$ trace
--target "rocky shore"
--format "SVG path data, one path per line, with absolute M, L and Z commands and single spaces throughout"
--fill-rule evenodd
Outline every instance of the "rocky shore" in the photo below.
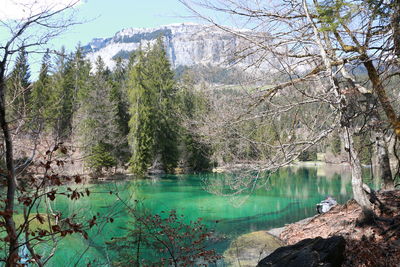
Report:
M 248 255 L 245 255 L 245 249 L 238 249 L 244 253 L 237 253 L 239 256 L 236 262 L 241 261 L 245 262 L 240 266 L 256 266 L 258 260 L 258 266 L 282 266 L 286 267 L 293 266 L 306 266 L 300 264 L 306 264 L 310 266 L 378 267 L 400 267 L 400 190 L 381 192 L 377 194 L 380 204 L 374 206 L 375 217 L 370 222 L 361 221 L 362 208 L 352 199 L 343 205 L 338 205 L 326 213 L 314 216 L 286 226 L 279 228 L 251 233 L 240 237 L 232 242 L 231 248 L 223 256 L 236 247 L 241 248 L 240 241 L 248 240 L 242 244 L 250 246 L 247 250 Z M 249 242 L 249 236 L 257 241 L 257 235 L 266 236 L 270 239 L 277 238 L 275 244 L 284 244 L 274 252 L 274 246 L 267 242 Z M 265 255 L 270 254 L 261 260 L 255 255 Z M 248 256 L 252 256 L 254 260 L 247 260 Z M 231 258 L 229 262 L 235 262 Z M 232 263 L 231 266 L 239 266 Z

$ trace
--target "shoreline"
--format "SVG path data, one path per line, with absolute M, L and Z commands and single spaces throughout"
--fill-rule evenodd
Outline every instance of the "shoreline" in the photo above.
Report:
M 334 236 L 340 236 L 344 241 L 343 260 L 342 267 L 364 266 L 369 267 L 379 266 L 383 262 L 387 262 L 387 266 L 397 266 L 400 259 L 400 242 L 397 240 L 400 235 L 400 228 L 392 225 L 400 225 L 400 189 L 396 189 L 388 191 L 378 191 L 377 196 L 381 203 L 387 207 L 387 210 L 383 210 L 378 206 L 373 206 L 373 212 L 382 220 L 375 220 L 374 223 L 363 223 L 362 209 L 355 200 L 351 199 L 342 205 L 338 204 L 329 211 L 322 214 L 318 214 L 278 228 L 274 228 L 263 231 L 277 238 L 283 243 L 284 250 L 279 250 L 279 257 L 287 257 L 281 252 L 291 250 L 292 255 L 302 255 L 308 250 L 304 247 L 299 246 L 296 244 L 306 244 L 302 241 L 308 239 L 308 243 L 323 239 L 332 241 Z M 374 255 L 368 258 L 364 255 Z M 391 255 L 390 259 L 386 255 Z M 274 255 L 276 260 L 277 254 Z

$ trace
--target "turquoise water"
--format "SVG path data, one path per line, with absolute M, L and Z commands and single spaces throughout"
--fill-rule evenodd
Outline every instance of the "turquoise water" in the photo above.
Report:
M 89 261 L 96 259 L 95 266 L 108 266 L 107 261 L 112 259 L 112 255 L 107 248 L 105 242 L 125 233 L 122 228 L 128 226 L 132 220 L 125 205 L 134 205 L 135 200 L 141 200 L 147 209 L 154 213 L 176 209 L 178 214 L 183 214 L 187 222 L 201 217 L 209 229 L 215 230 L 216 240 L 214 246 L 220 254 L 228 247 L 231 241 L 239 235 L 255 231 L 280 227 L 307 217 L 315 215 L 315 204 L 329 195 L 335 196 L 339 203 L 343 203 L 352 197 L 350 177 L 347 170 L 327 168 L 286 168 L 270 176 L 266 175 L 242 174 L 235 175 L 219 174 L 207 174 L 164 176 L 144 180 L 111 182 L 87 185 L 91 191 L 91 195 L 72 202 L 58 197 L 53 204 L 53 209 L 62 211 L 64 217 L 76 213 L 78 217 L 89 218 L 95 215 L 106 216 L 111 215 L 114 219 L 114 223 L 101 224 L 90 231 L 88 241 L 77 234 L 69 236 L 58 243 L 57 253 L 51 261 L 49 266 L 85 266 Z M 114 194 L 118 191 L 118 197 Z

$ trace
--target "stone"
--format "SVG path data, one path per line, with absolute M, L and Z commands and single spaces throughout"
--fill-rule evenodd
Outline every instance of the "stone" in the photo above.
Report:
M 259 260 L 273 252 L 276 248 L 280 247 L 285 244 L 281 240 L 265 231 L 259 231 L 239 236 L 238 238 L 232 241 L 229 248 L 223 254 L 225 263 L 229 266 L 253 267 L 256 266 Z
M 334 236 L 326 239 L 319 237 L 312 239 L 305 239 L 293 245 L 281 247 L 276 250 L 258 263 L 257 267 L 298 267 L 302 266 L 313 267 L 337 267 L 341 266 L 344 260 L 345 240 L 342 236 Z

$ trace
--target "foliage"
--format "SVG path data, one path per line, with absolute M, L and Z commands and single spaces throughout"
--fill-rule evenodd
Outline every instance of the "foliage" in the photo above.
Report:
M 130 73 L 128 85 L 130 90 L 129 91 L 130 111 L 131 117 L 129 123 L 130 130 L 128 139 L 131 148 L 132 156 L 130 162 L 132 172 L 138 175 L 144 175 L 152 163 L 155 151 L 155 142 L 154 137 L 155 127 L 155 107 L 153 106 L 155 102 L 155 92 L 149 88 L 145 87 L 146 72 L 145 71 L 145 64 L 146 59 L 142 51 L 140 51 L 137 58 L 137 62 Z
M 128 234 L 123 237 L 115 238 L 108 243 L 111 249 L 116 252 L 118 256 L 113 264 L 116 266 L 187 266 L 202 265 L 206 266 L 211 263 L 215 262 L 222 257 L 217 255 L 215 251 L 207 249 L 206 244 L 208 240 L 213 234 L 207 230 L 201 219 L 185 223 L 183 215 L 178 215 L 174 209 L 168 212 L 161 212 L 161 215 L 155 214 L 156 215 L 139 212 L 137 209 L 132 212 L 135 219 L 131 228 L 128 228 Z
M 87 159 L 87 163 L 88 167 L 98 173 L 101 172 L 102 168 L 109 168 L 117 165 L 116 160 L 110 152 L 111 148 L 110 149 L 110 144 L 99 143 L 92 147 L 92 148 Z
M 96 65 L 96 72 L 90 80 L 90 83 L 80 88 L 79 95 L 79 107 L 76 113 L 76 119 L 80 142 L 87 157 L 87 162 L 88 167 L 98 172 L 104 167 L 117 166 L 118 150 L 119 146 L 123 140 L 122 134 L 119 130 L 117 115 L 117 99 L 112 97 L 112 85 L 109 79 L 109 74 L 101 58 L 98 58 Z
M 329 144 L 332 153 L 336 156 L 340 154 L 341 152 L 341 140 L 339 135 L 337 131 L 335 131 L 331 138 L 330 145 Z
M 129 109 L 129 105 L 127 93 L 128 87 L 127 89 L 128 70 L 129 66 L 124 66 L 122 59 L 116 59 L 116 66 L 114 70 L 111 74 L 111 83 L 112 87 L 110 93 L 110 98 L 111 102 L 115 103 L 116 107 L 116 120 L 117 128 L 119 133 L 120 141 L 115 143 L 115 151 L 119 151 L 115 155 L 115 156 L 120 166 L 129 161 L 129 159 L 131 156 L 127 137 L 129 133 L 129 122 L 130 118 Z
M 189 167 L 191 171 L 197 172 L 208 171 L 213 166 L 210 159 L 212 152 L 210 146 L 200 141 L 199 137 L 192 133 L 187 133 L 182 136 L 185 146 L 188 153 L 187 162 Z
M 178 126 L 175 114 L 175 85 L 174 76 L 167 58 L 161 37 L 156 44 L 147 52 L 142 51 L 138 52 L 137 61 L 136 65 L 131 70 L 128 83 L 129 89 L 129 98 L 131 119 L 129 123 L 130 128 L 129 141 L 132 151 L 131 164 L 131 168 L 134 173 L 138 175 L 144 175 L 158 155 L 161 159 L 165 171 L 170 172 L 177 166 L 178 156 L 177 142 L 178 142 L 177 130 Z
M 13 218 L 20 242 L 21 247 L 25 245 L 35 249 L 35 254 L 29 253 L 30 260 L 43 264 L 54 255 L 49 251 L 43 251 L 39 253 L 36 249 L 38 245 L 45 243 L 51 246 L 56 244 L 57 240 L 66 236 L 76 233 L 81 234 L 86 240 L 88 236 L 87 230 L 96 225 L 97 221 L 97 217 L 79 221 L 75 213 L 68 216 L 64 215 L 53 207 L 51 203 L 60 197 L 65 197 L 73 201 L 90 195 L 89 189 L 81 190 L 70 186 L 82 184 L 83 180 L 79 175 L 71 176 L 66 176 L 61 174 L 62 168 L 68 161 L 56 155 L 66 155 L 70 152 L 61 142 L 49 150 L 37 161 L 33 162 L 29 168 L 35 171 L 35 175 L 29 174 L 31 171 L 22 175 L 20 178 L 18 198 L 16 200 L 19 209 L 13 213 Z M 0 213 L 0 232 L 4 234 L 6 225 L 3 217 L 7 215 L 4 209 L 4 195 L 1 196 Z M 5 251 L 0 251 L 0 261 L 4 261 L 7 256 L 3 254 L 8 248 L 7 237 L 2 236 L 2 247 Z M 45 210 L 51 210 L 51 212 L 41 212 L 40 203 L 43 203 Z M 71 187 L 64 189 L 62 186 L 67 184 Z
M 44 115 L 47 120 L 47 130 L 54 134 L 54 135 L 63 139 L 67 138 L 71 134 L 72 122 L 75 82 L 74 76 L 75 72 L 74 63 L 71 57 L 66 57 L 65 48 L 62 48 L 57 55 L 52 77 L 48 104 L 45 106 Z
M 28 107 L 30 84 L 30 72 L 28 62 L 28 54 L 23 47 L 19 52 L 13 69 L 10 74 L 7 78 L 7 92 L 6 96 L 8 104 L 13 108 L 9 110 L 9 115 L 14 119 L 18 119 L 26 117 Z
M 49 73 L 50 67 L 50 59 L 49 50 L 47 50 L 43 57 L 40 71 L 38 80 L 34 83 L 30 98 L 30 113 L 33 127 L 36 131 L 40 131 L 43 127 L 46 119 L 44 114 L 45 106 L 49 104 L 50 92 L 51 82 L 51 78 Z
M 359 154 L 360 160 L 362 164 L 369 165 L 371 164 L 372 155 L 373 153 L 373 149 L 370 137 L 367 133 L 363 134 L 354 138 L 355 144 L 354 144 Z
M 351 1 L 339 0 L 325 0 L 321 1 L 317 7 L 317 11 L 319 15 L 319 19 L 320 19 L 323 25 L 320 29 L 322 31 L 330 31 L 335 30 L 342 24 L 348 22 L 351 17 L 352 13 L 356 12 L 357 6 L 351 3 Z
M 315 149 L 307 149 L 309 150 L 302 151 L 299 156 L 298 159 L 301 161 L 316 161 L 317 159 L 317 153 Z
M 179 88 L 177 95 L 179 105 L 178 108 L 178 112 L 180 115 L 182 123 L 180 134 L 180 138 L 185 151 L 181 151 L 182 156 L 180 161 L 184 160 L 190 170 L 197 172 L 209 170 L 211 166 L 210 158 L 212 154 L 212 150 L 210 146 L 201 139 L 200 135 L 197 131 L 195 124 L 195 121 L 207 114 L 207 100 L 203 92 L 196 90 L 196 86 L 193 72 L 186 71 L 181 77 L 179 84 Z

